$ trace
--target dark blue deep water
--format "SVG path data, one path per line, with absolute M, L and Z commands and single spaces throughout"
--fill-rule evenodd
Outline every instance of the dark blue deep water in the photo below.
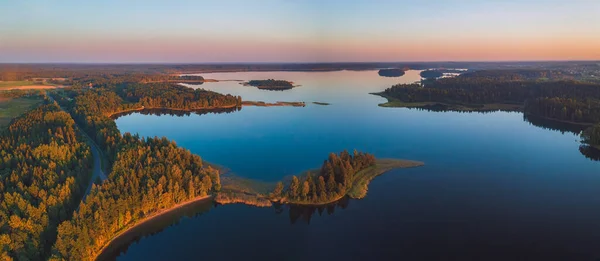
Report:
M 173 222 L 156 224 L 136 241 L 122 248 L 116 260 L 524 260 L 597 260 L 600 256 L 600 163 L 585 158 L 579 151 L 579 139 L 576 134 L 537 127 L 526 121 L 521 113 L 509 112 L 475 113 L 437 112 L 377 107 L 386 100 L 368 93 L 380 91 L 396 83 L 419 81 L 418 71 L 411 71 L 399 78 L 378 77 L 377 71 L 342 72 L 257 72 L 205 74 L 204 78 L 245 80 L 270 78 L 290 80 L 302 86 L 288 91 L 262 91 L 231 80 L 192 87 L 239 95 L 245 100 L 278 101 L 306 101 L 307 107 L 245 107 L 240 111 L 229 113 L 192 114 L 183 116 L 131 114 L 115 120 L 121 131 L 137 133 L 143 136 L 166 136 L 210 162 L 225 166 L 237 175 L 260 180 L 273 181 L 320 166 L 329 153 L 355 149 L 371 153 L 380 158 L 401 158 L 425 161 L 425 167 L 393 170 L 371 182 L 367 197 L 361 200 L 347 200 L 319 209 L 288 207 L 259 208 L 242 205 L 211 206 L 209 202 L 172 218 Z M 330 106 L 314 105 L 312 101 L 329 102 Z

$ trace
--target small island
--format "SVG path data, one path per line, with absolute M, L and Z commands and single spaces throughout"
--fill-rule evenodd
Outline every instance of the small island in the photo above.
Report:
M 313 104 L 319 105 L 326 106 L 330 105 L 330 103 L 322 102 L 313 102 Z
M 441 71 L 437 70 L 427 70 L 420 72 L 420 74 L 421 77 L 429 79 L 430 78 L 438 78 L 443 76 L 443 74 Z
M 253 80 L 243 83 L 243 85 L 248 86 L 253 86 L 259 88 L 257 89 L 266 90 L 288 90 L 294 88 L 293 82 L 282 80 L 266 79 L 268 80 Z
M 399 77 L 404 75 L 405 73 L 406 72 L 402 69 L 380 69 L 378 73 L 380 75 L 378 76 L 389 77 Z

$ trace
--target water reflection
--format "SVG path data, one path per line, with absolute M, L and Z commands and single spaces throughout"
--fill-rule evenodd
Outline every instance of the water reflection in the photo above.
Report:
M 311 219 L 315 213 L 318 213 L 321 217 L 324 212 L 328 215 L 334 214 L 336 208 L 345 209 L 349 206 L 350 198 L 346 196 L 338 201 L 329 204 L 316 206 L 292 205 L 287 205 L 289 210 L 289 214 L 290 224 L 295 224 L 299 220 L 307 224 L 310 224 Z M 282 213 L 284 206 L 280 205 L 275 206 L 276 213 Z
M 127 250 L 132 244 L 137 243 L 143 238 L 157 234 L 170 227 L 177 225 L 181 222 L 183 217 L 194 218 L 208 212 L 213 206 L 212 198 L 207 200 L 203 200 L 186 205 L 179 208 L 156 217 L 149 221 L 141 224 L 127 231 L 111 242 L 107 248 L 101 253 L 97 259 L 98 261 L 107 260 L 115 260 L 118 256 L 127 252 Z
M 237 107 L 235 108 L 230 108 L 208 109 L 191 110 L 187 111 L 182 110 L 162 109 L 145 109 L 137 111 L 130 111 L 116 114 L 111 117 L 115 119 L 133 114 L 152 115 L 157 116 L 161 116 L 165 115 L 182 117 L 180 116 L 189 116 L 193 114 L 198 115 L 212 114 L 231 113 L 239 111 L 243 108 Z
M 515 105 L 512 108 L 509 104 L 507 108 L 502 108 L 484 109 L 483 106 L 485 105 L 478 106 L 474 106 L 470 107 L 474 110 L 464 110 L 455 108 L 451 105 L 442 103 L 435 103 L 433 104 L 428 104 L 418 107 L 406 107 L 409 109 L 413 109 L 421 111 L 436 112 L 447 112 L 470 113 L 478 113 L 483 114 L 499 112 L 520 112 L 522 111 L 519 105 Z
M 528 122 L 534 126 L 539 127 L 544 129 L 558 131 L 564 134 L 568 132 L 578 135 L 584 130 L 587 126 L 580 124 L 570 123 L 558 121 L 553 120 L 532 115 L 524 114 L 523 117 L 524 121 Z
M 579 148 L 580 153 L 587 158 L 596 161 L 600 161 L 600 150 L 591 146 L 584 144 L 582 144 Z

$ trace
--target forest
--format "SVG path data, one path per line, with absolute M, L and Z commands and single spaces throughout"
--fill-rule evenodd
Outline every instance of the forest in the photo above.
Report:
M 576 77 L 560 70 L 550 70 L 528 69 L 504 69 L 502 70 L 482 70 L 471 72 L 466 73 L 460 76 L 464 78 L 483 78 L 491 80 L 500 81 L 514 81 L 537 80 L 572 80 Z
M 241 107 L 242 103 L 241 97 L 237 97 L 230 95 L 225 95 L 214 92 L 201 89 L 194 89 L 179 85 L 170 83 L 154 83 L 150 84 L 132 83 L 117 84 L 115 90 L 118 95 L 128 102 L 132 103 L 136 103 L 147 108 L 158 108 L 181 109 L 191 110 L 215 108 L 230 108 Z
M 69 114 L 62 111 L 54 104 L 45 104 L 13 120 L 6 130 L 0 134 L 0 260 L 42 260 L 47 257 L 55 240 L 59 223 L 69 219 L 81 200 L 91 174 L 91 152 L 89 147 L 75 128 L 74 121 Z
M 293 176 L 289 185 L 284 189 L 283 183 L 278 183 L 272 193 L 272 197 L 277 198 L 285 197 L 288 202 L 297 204 L 316 203 L 316 204 L 333 201 L 345 195 L 352 186 L 356 174 L 369 167 L 375 165 L 375 157 L 371 154 L 354 151 L 352 155 L 345 150 L 338 155 L 334 153 L 330 154 L 328 159 L 324 161 L 323 165 L 317 173 L 309 173 L 304 177 L 300 178 Z
M 58 228 L 58 237 L 52 252 L 52 260 L 93 260 L 110 241 L 119 233 L 137 222 L 162 210 L 168 209 L 178 204 L 200 197 L 204 197 L 220 189 L 219 171 L 203 164 L 201 158 L 182 148 L 178 147 L 175 143 L 164 138 L 150 138 L 144 139 L 125 133 L 119 145 L 120 150 L 114 163 L 108 180 L 100 186 L 95 186 L 86 200 L 75 213 L 72 219 L 61 224 Z
M 403 69 L 381 69 L 378 71 L 378 75 L 380 76 L 387 77 L 399 77 L 404 75 L 405 74 L 405 70 Z
M 294 87 L 293 83 L 288 81 L 282 80 L 266 79 L 268 80 L 251 80 L 246 83 L 248 85 L 256 87 L 259 89 L 270 90 L 286 90 L 291 89 Z
M 421 72 L 420 71 L 420 76 L 424 78 L 438 78 L 443 76 L 443 73 L 441 71 L 435 70 L 426 70 Z

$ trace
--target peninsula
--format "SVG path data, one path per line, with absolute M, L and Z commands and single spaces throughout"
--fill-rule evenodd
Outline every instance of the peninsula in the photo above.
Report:
M 223 188 L 214 199 L 219 204 L 242 203 L 262 207 L 270 207 L 272 202 L 282 204 L 307 205 L 324 205 L 337 201 L 346 196 L 357 199 L 365 198 L 369 183 L 376 177 L 390 170 L 400 168 L 407 168 L 423 166 L 424 162 L 396 159 L 377 159 L 371 154 L 354 151 L 352 155 L 345 150 L 339 154 L 331 153 L 320 169 L 307 171 L 298 176 L 292 176 L 290 180 L 282 181 L 275 184 L 266 184 L 248 179 L 238 177 L 222 178 Z M 267 188 L 271 188 L 271 192 L 269 193 Z

